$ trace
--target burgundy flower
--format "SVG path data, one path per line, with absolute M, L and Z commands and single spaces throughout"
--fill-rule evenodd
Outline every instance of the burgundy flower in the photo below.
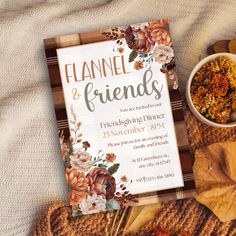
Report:
M 114 177 L 106 170 L 98 167 L 94 167 L 96 168 L 91 169 L 87 175 L 86 177 L 87 177 L 89 181 L 90 191 L 90 195 L 97 194 L 97 195 L 101 195 L 106 199 L 108 200 L 113 198 L 116 189 L 116 185 Z
M 87 148 L 86 149 L 90 147 L 90 143 L 87 141 L 85 141 L 81 144 L 83 144 L 83 147 Z
M 152 39 L 149 29 L 145 26 L 143 29 L 139 28 L 135 28 L 130 26 L 126 29 L 125 34 L 125 39 L 127 43 L 129 48 L 140 53 L 149 53 L 153 48 L 155 43 Z

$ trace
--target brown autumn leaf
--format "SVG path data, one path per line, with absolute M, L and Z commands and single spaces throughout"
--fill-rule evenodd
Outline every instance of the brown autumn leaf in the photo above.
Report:
M 162 204 L 160 203 L 156 203 L 154 204 L 146 205 L 142 207 L 143 208 L 137 207 L 136 210 L 134 206 L 134 211 L 132 219 L 132 221 L 130 218 L 130 224 L 126 227 L 124 232 L 125 234 L 130 233 L 137 233 L 140 229 L 143 226 L 149 221 L 153 219 L 155 219 L 154 218 L 162 208 Z
M 143 205 L 141 206 L 136 206 L 132 207 L 127 218 L 126 223 L 124 229 L 125 232 L 137 217 L 140 213 L 144 207 Z
M 227 142 L 223 143 L 217 143 L 198 149 L 195 153 L 194 173 L 197 192 L 197 196 L 196 199 L 201 203 L 211 209 L 214 213 L 220 220 L 224 222 L 236 219 L 236 153 L 236 142 Z

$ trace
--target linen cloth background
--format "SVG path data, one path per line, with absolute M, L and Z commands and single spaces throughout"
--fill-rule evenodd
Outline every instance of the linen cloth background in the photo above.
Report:
M 35 222 L 51 203 L 67 198 L 67 187 L 65 182 L 63 162 L 60 157 L 59 144 L 57 133 L 55 117 L 43 44 L 43 38 L 85 31 L 89 31 L 106 28 L 110 26 L 117 26 L 146 21 L 152 19 L 169 18 L 171 31 L 173 39 L 180 85 L 183 90 L 190 71 L 198 61 L 200 55 L 205 56 L 206 47 L 217 40 L 234 38 L 236 30 L 236 0 L 230 0 L 164 0 L 115 0 L 111 1 L 101 0 L 94 1 L 78 0 L 56 0 L 52 1 L 38 0 L 0 0 L 0 136 L 0 220 L 0 235 L 28 235 L 32 233 Z

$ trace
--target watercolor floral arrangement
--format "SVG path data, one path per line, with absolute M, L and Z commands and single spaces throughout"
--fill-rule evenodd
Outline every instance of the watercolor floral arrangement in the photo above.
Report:
M 136 70 L 140 70 L 147 67 L 151 65 L 151 63 L 156 62 L 162 65 L 161 72 L 166 73 L 169 79 L 174 80 L 175 78 L 173 89 L 178 89 L 178 84 L 175 72 L 175 61 L 174 52 L 172 46 L 172 42 L 169 30 L 169 25 L 167 19 L 160 20 L 153 20 L 146 23 L 139 24 L 135 25 L 131 25 L 127 27 L 116 27 L 102 33 L 105 37 L 116 41 L 113 51 L 116 51 L 122 54 L 124 51 L 126 46 L 132 50 L 129 56 L 129 62 L 134 64 L 133 65 Z
M 69 187 L 68 193 L 73 216 L 80 216 L 80 215 L 96 213 L 102 211 L 118 209 L 128 206 L 130 202 L 137 202 L 136 198 L 126 189 L 132 182 L 125 175 L 121 177 L 118 184 L 113 176 L 119 168 L 120 164 L 115 162 L 117 156 L 113 153 L 104 153 L 100 149 L 95 157 L 91 156 L 88 151 L 91 146 L 88 141 L 83 141 L 81 131 L 80 133 L 81 122 L 78 122 L 72 106 L 71 109 L 71 113 L 73 118 L 70 122 L 72 128 L 70 128 L 71 134 L 73 134 L 70 138 L 70 142 L 66 144 L 64 141 L 63 131 L 60 131 L 60 139 L 61 151 L 65 166 L 65 170 L 66 180 Z

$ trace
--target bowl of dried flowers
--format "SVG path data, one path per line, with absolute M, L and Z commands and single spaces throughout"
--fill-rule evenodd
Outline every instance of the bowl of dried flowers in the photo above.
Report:
M 229 53 L 218 53 L 209 56 L 200 61 L 194 68 L 191 73 L 189 79 L 187 83 L 186 92 L 186 96 L 188 104 L 190 109 L 193 113 L 198 119 L 206 124 L 216 127 L 231 127 L 236 126 L 236 55 Z

